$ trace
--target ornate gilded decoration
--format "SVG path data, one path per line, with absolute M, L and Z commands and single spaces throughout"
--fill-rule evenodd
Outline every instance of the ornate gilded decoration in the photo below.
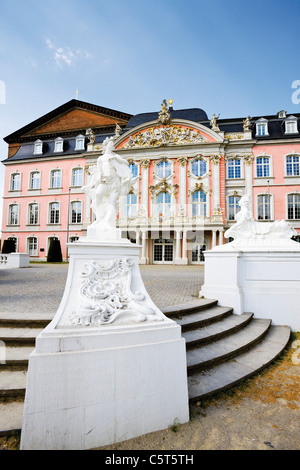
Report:
M 164 125 L 169 123 L 171 121 L 171 117 L 169 112 L 168 111 L 167 104 L 166 100 L 163 100 L 162 105 L 161 104 L 162 108 L 160 112 L 159 111 L 159 116 L 158 120 Z
M 249 155 L 244 155 L 243 158 L 246 165 L 251 165 L 254 158 L 255 157 L 251 154 Z
M 153 186 L 150 186 L 150 191 L 152 199 L 153 197 L 153 196 L 161 193 L 162 192 L 167 192 L 174 195 L 175 199 L 176 198 L 178 190 L 178 184 L 172 185 L 168 183 L 166 178 L 163 178 L 160 182 Z
M 250 130 L 252 126 L 251 121 L 251 117 L 249 116 L 248 115 L 244 121 L 243 119 L 243 129 L 244 131 L 248 131 Z
M 188 162 L 188 157 L 180 157 L 177 159 L 181 167 L 185 167 Z
M 141 165 L 143 169 L 145 169 L 149 168 L 151 162 L 150 159 L 144 159 L 140 161 L 140 165 Z
M 210 161 L 215 165 L 219 164 L 221 159 L 221 155 L 211 155 L 209 158 Z
M 126 143 L 121 146 L 121 148 L 157 147 L 160 147 L 170 145 L 178 145 L 205 142 L 206 140 L 200 133 L 200 132 L 187 127 L 183 127 L 179 125 L 171 125 L 166 127 L 156 126 L 140 132 L 135 135 L 130 137 Z

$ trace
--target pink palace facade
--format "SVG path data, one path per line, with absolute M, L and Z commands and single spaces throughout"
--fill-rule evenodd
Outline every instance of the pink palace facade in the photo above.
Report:
M 203 251 L 227 242 L 223 233 L 233 224 L 240 197 L 247 193 L 251 198 L 254 218 L 260 222 L 287 219 L 299 234 L 296 238 L 300 242 L 300 156 L 299 115 L 289 115 L 283 110 L 274 115 L 223 119 L 214 115 L 209 118 L 201 108 L 175 110 L 172 106 L 172 100 L 163 102 L 158 111 L 133 115 L 76 100 L 72 100 L 4 138 L 8 148 L 8 158 L 2 162 L 6 166 L 3 205 L 2 243 L 7 238 L 14 239 L 16 252 L 29 253 L 32 260 L 46 260 L 51 237 L 60 239 L 63 258 L 67 259 L 67 242 L 73 242 L 86 234 L 86 230 L 92 219 L 90 201 L 82 189 L 89 179 L 89 168 L 102 153 L 102 143 L 106 137 L 114 136 L 116 152 L 128 160 L 134 179 L 134 188 L 120 203 L 118 225 L 129 239 L 141 245 L 140 262 L 144 264 L 199 264 L 204 262 Z

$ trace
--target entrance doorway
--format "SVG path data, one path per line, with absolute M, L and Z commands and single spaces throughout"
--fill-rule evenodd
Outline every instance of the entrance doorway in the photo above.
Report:
M 169 264 L 173 263 L 173 240 L 169 239 L 155 239 L 154 242 L 154 252 L 153 261 L 154 263 Z
M 205 260 L 203 252 L 206 251 L 206 244 L 194 243 L 192 247 L 192 263 L 194 263 L 196 264 L 200 262 L 204 262 Z

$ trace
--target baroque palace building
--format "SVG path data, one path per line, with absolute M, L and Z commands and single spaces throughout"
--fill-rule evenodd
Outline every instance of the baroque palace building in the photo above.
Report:
M 2 241 L 8 238 L 15 240 L 15 251 L 29 253 L 32 259 L 45 260 L 51 238 L 60 239 L 63 257 L 67 259 L 67 242 L 73 242 L 84 235 L 93 218 L 89 199 L 82 188 L 89 180 L 89 169 L 102 153 L 102 143 L 106 137 L 114 137 L 116 153 L 128 160 L 134 179 L 134 188 L 121 202 L 117 224 L 127 237 L 142 246 L 140 263 L 197 264 L 204 262 L 203 251 L 225 242 L 224 233 L 234 222 L 241 196 L 247 193 L 251 198 L 254 218 L 259 221 L 288 220 L 299 234 L 296 238 L 300 242 L 300 159 L 299 115 L 287 115 L 284 110 L 269 116 L 222 119 L 214 114 L 210 119 L 204 110 L 197 108 L 176 110 L 164 100 L 159 111 L 132 115 L 77 100 L 72 100 L 4 138 L 8 146 L 8 158 L 2 162 L 6 170 L 3 204 Z

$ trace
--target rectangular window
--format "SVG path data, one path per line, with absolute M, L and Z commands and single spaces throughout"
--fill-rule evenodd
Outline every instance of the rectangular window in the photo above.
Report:
M 82 219 L 82 204 L 80 201 L 76 201 L 71 203 L 71 223 L 81 223 Z
M 55 202 L 50 204 L 50 224 L 57 224 L 59 223 L 60 213 L 59 203 Z
M 137 197 L 135 194 L 131 193 L 127 195 L 126 201 L 124 207 L 124 216 L 129 218 L 133 218 L 137 216 Z
M 13 191 L 17 191 L 21 189 L 21 175 L 18 173 L 14 173 L 16 174 L 12 174 L 11 179 L 11 190 Z
M 287 121 L 286 124 L 286 133 L 297 133 L 297 125 L 296 121 Z
M 266 124 L 257 124 L 257 135 L 260 136 L 265 136 L 267 134 L 266 129 Z
M 288 218 L 289 220 L 300 219 L 300 195 L 296 194 L 291 194 L 293 195 L 288 195 Z
M 229 196 L 228 199 L 228 220 L 235 220 L 235 216 L 240 210 L 239 202 L 241 198 L 240 196 Z
M 294 155 L 292 156 L 287 156 L 286 159 L 286 172 L 287 176 L 299 176 L 300 172 L 299 156 Z
M 206 216 L 206 194 L 202 191 L 195 191 L 192 196 L 192 215 L 193 217 L 200 216 Z
M 30 175 L 30 189 L 40 189 L 40 172 L 32 172 Z
M 83 184 L 83 168 L 75 168 L 72 173 L 73 177 L 72 178 L 72 185 L 75 186 L 80 186 L 80 188 Z
M 51 188 L 57 188 L 61 187 L 61 170 L 53 170 L 51 173 Z
M 256 171 L 257 177 L 268 177 L 270 176 L 269 161 L 269 157 L 258 157 L 256 160 Z
M 166 217 L 170 216 L 171 212 L 171 197 L 169 193 L 163 192 L 158 195 L 157 196 L 157 216 L 166 216 Z
M 9 206 L 9 219 L 8 221 L 9 225 L 18 225 L 19 223 L 19 206 L 16 204 L 14 204 Z
M 34 225 L 38 224 L 39 215 L 39 211 L 38 204 L 36 203 L 29 205 L 29 223 L 30 225 Z
M 271 196 L 269 195 L 259 195 L 257 198 L 257 214 L 258 220 L 270 220 L 271 218 Z
M 228 160 L 227 165 L 227 174 L 228 178 L 234 179 L 235 178 L 241 178 L 241 163 L 240 159 L 231 159 L 233 160 Z

